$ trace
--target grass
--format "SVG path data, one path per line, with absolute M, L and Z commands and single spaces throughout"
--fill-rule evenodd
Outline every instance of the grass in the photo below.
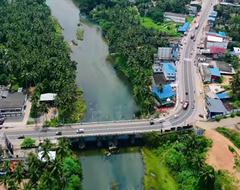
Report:
M 163 160 L 165 160 L 158 157 L 150 150 L 146 148 L 143 148 L 142 150 L 143 158 L 145 166 L 144 186 L 144 189 L 147 190 L 152 190 L 150 189 L 159 190 L 173 190 L 178 189 L 178 186 L 175 180 L 170 173 L 169 169 L 168 169 Z
M 194 17 L 192 16 L 188 16 L 186 19 L 187 22 L 192 23 L 192 22 L 194 19 Z
M 240 148 L 240 133 L 236 131 L 222 127 L 218 127 L 216 130 L 220 133 L 222 134 L 230 140 L 236 147 Z
M 140 22 L 142 26 L 149 29 L 153 29 L 166 34 L 170 36 L 175 37 L 182 35 L 176 31 L 178 27 L 180 25 L 174 22 L 166 22 L 160 23 L 158 24 L 154 22 L 151 18 L 147 17 L 140 17 Z
M 56 35 L 59 36 L 63 35 L 62 34 L 62 30 L 61 26 L 57 20 L 56 18 L 52 17 L 51 17 L 55 31 L 56 31 Z
M 84 38 L 84 30 L 80 28 L 77 28 L 77 30 L 76 35 L 78 40 L 83 40 Z

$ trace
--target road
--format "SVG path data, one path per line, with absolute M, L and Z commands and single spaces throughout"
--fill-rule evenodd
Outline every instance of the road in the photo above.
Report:
M 45 132 L 41 132 L 41 128 L 30 127 L 23 130 L 17 130 L 17 128 L 11 129 L 2 129 L 1 134 L 5 133 L 11 141 L 16 141 L 20 135 L 24 135 L 26 137 L 31 137 L 36 139 L 51 138 L 56 138 L 56 132 L 61 131 L 63 136 L 69 137 L 82 136 L 95 136 L 113 134 L 111 135 L 124 134 L 130 134 L 164 130 L 174 127 L 182 126 L 187 124 L 195 118 L 199 106 L 196 101 L 196 94 L 199 89 L 196 89 L 196 69 L 194 65 L 195 56 L 196 56 L 197 45 L 200 41 L 203 34 L 203 29 L 206 23 L 209 13 L 212 9 L 216 1 L 214 0 L 207 0 L 209 1 L 204 1 L 201 12 L 199 18 L 199 27 L 196 31 L 193 25 L 185 38 L 185 42 L 182 49 L 177 72 L 178 88 L 178 100 L 185 100 L 189 102 L 189 106 L 187 110 L 183 110 L 181 105 L 179 102 L 176 106 L 175 112 L 171 115 L 164 119 L 163 123 L 157 122 L 153 125 L 149 125 L 149 121 L 145 120 L 135 121 L 128 121 L 112 122 L 100 123 L 76 124 L 55 129 L 49 129 Z M 80 134 L 76 134 L 76 129 L 80 129 L 78 128 L 84 129 L 84 133 Z M 194 42 L 191 38 L 192 33 L 195 33 L 196 39 Z

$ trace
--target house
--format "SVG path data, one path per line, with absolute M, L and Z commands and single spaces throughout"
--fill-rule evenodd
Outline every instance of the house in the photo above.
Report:
M 191 5 L 186 5 L 186 9 L 187 9 L 190 16 L 196 16 L 196 15 L 198 11 L 198 10 L 197 6 Z
M 205 44 L 205 48 L 210 49 L 212 47 L 218 48 L 222 48 L 227 49 L 228 43 L 229 43 L 229 39 L 227 37 L 224 32 L 218 32 L 220 33 L 212 32 L 208 32 L 207 35 Z
M 9 93 L 8 91 L 4 90 L 3 89 L 2 93 L 0 89 L 1 98 L 0 96 L 0 115 L 1 115 L 5 117 L 20 117 L 24 115 L 24 108 L 25 110 L 27 96 L 21 92 Z
M 173 63 L 162 63 L 162 69 L 166 80 L 169 81 L 175 81 L 176 79 L 176 69 Z
M 186 19 L 187 16 L 183 14 L 174 13 L 170 12 L 165 12 L 164 15 L 165 20 L 170 21 L 172 21 L 178 23 L 185 23 Z
M 158 50 L 157 57 L 159 61 L 176 61 L 178 59 L 179 53 L 179 49 L 178 45 L 174 45 L 173 47 L 159 47 Z
M 178 32 L 184 33 L 187 32 L 190 27 L 190 23 L 189 22 L 185 22 L 183 25 L 178 28 Z
M 210 17 L 209 15 L 208 20 L 208 25 L 211 27 L 213 27 L 215 23 L 216 19 L 215 17 Z
M 152 69 L 153 69 L 153 73 L 163 73 L 162 69 L 162 65 L 158 64 L 154 63 L 156 64 L 153 64 Z
M 210 66 L 209 70 L 211 77 L 211 82 L 216 81 L 217 81 L 221 78 L 221 74 L 219 68 L 213 67 L 211 68 Z
M 170 105 L 174 104 L 174 101 L 176 94 L 173 90 L 172 86 L 168 84 L 164 85 L 163 85 L 161 89 L 159 87 L 155 86 L 152 87 L 152 90 L 153 94 L 156 98 L 161 104 L 162 105 Z
M 208 117 L 211 118 L 213 118 L 217 116 L 218 115 L 226 115 L 228 112 L 226 108 L 224 106 L 221 100 L 219 99 L 210 98 L 206 98 L 206 104 L 208 105 L 206 105 L 208 113 Z

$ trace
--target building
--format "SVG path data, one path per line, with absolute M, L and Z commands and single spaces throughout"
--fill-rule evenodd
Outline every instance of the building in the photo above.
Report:
M 176 69 L 173 63 L 162 63 L 162 70 L 164 74 L 166 80 L 169 81 L 175 81 L 176 79 Z
M 165 20 L 170 21 L 176 22 L 179 23 L 185 23 L 186 19 L 187 16 L 183 14 L 174 13 L 170 12 L 165 12 L 164 15 Z
M 228 92 L 224 91 L 224 92 L 217 93 L 216 95 L 218 98 L 219 99 L 222 101 L 223 101 L 227 100 L 231 98 Z
M 178 45 L 174 45 L 173 47 L 159 47 L 158 50 L 157 57 L 158 61 L 176 61 L 178 59 L 179 55 L 179 49 Z
M 231 54 L 238 57 L 239 59 L 240 57 L 240 48 L 238 47 L 233 47 L 233 52 L 232 50 Z
M 229 112 L 227 110 L 220 99 L 208 98 L 206 98 L 207 107 L 208 115 L 209 118 L 213 118 L 217 116 L 218 115 L 225 115 Z
M 211 82 L 216 82 L 220 80 L 221 76 L 221 74 L 219 68 L 214 67 L 210 67 L 209 70 L 211 77 Z
M 160 105 L 170 105 L 174 104 L 174 101 L 176 94 L 173 90 L 172 86 L 168 84 L 164 85 L 163 85 L 161 89 L 159 87 L 155 86 L 152 87 L 152 90 L 153 94 L 157 100 L 162 104 Z
M 208 32 L 207 35 L 205 44 L 205 48 L 207 49 L 214 48 L 212 47 L 217 48 L 227 49 L 228 43 L 229 43 L 229 39 L 227 37 L 224 32 L 214 33 L 216 32 Z
M 216 62 L 216 67 L 220 69 L 219 70 L 222 76 L 223 75 L 234 75 L 236 73 L 234 69 L 231 64 L 221 61 L 217 61 L 219 62 Z
M 178 32 L 184 33 L 188 31 L 190 27 L 190 23 L 189 22 L 185 22 L 183 25 L 178 28 Z
M 0 114 L 5 117 L 20 117 L 24 115 L 24 108 L 25 110 L 27 96 L 21 92 L 10 93 L 5 91 L 1 93 L 0 102 Z

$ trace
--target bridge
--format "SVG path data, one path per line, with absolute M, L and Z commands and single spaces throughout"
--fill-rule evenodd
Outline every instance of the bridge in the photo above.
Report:
M 80 123 L 70 124 L 57 128 L 46 129 L 31 127 L 19 130 L 16 128 L 3 130 L 14 145 L 14 141 L 19 141 L 19 137 L 23 135 L 27 137 L 38 139 L 42 139 L 46 138 L 55 139 L 61 137 L 73 138 L 97 136 L 120 135 L 124 135 L 139 134 L 156 131 L 157 132 L 166 132 L 170 130 L 176 130 L 188 125 L 195 121 L 198 110 L 201 105 L 196 101 L 196 94 L 200 92 L 196 87 L 196 68 L 194 64 L 197 50 L 197 45 L 203 35 L 203 29 L 208 17 L 209 12 L 213 9 L 213 5 L 217 2 L 214 0 L 203 1 L 202 9 L 199 20 L 199 26 L 196 30 L 193 25 L 190 30 L 183 40 L 183 45 L 181 50 L 181 54 L 177 68 L 177 101 L 173 113 L 167 117 L 156 120 L 152 126 L 148 120 L 133 120 L 109 122 L 87 123 Z M 180 101 L 188 101 L 189 103 L 188 109 L 183 110 Z M 76 133 L 76 129 L 82 129 L 84 133 Z M 193 33 L 195 34 L 196 40 L 190 38 Z M 57 131 L 61 131 L 61 136 L 56 135 Z

